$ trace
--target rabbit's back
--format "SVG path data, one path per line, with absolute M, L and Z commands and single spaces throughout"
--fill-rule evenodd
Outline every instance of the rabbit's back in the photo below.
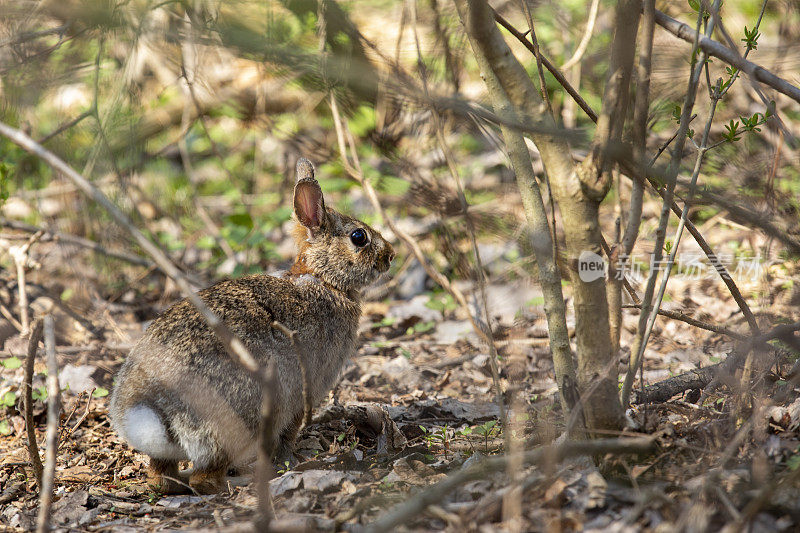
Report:
M 261 385 L 231 358 L 195 308 L 183 299 L 154 321 L 132 351 L 119 374 L 111 403 L 111 416 L 119 432 L 138 449 L 147 446 L 179 459 L 199 456 L 180 443 L 207 442 L 224 447 L 227 456 L 244 454 L 253 442 L 260 420 Z M 318 402 L 332 386 L 346 358 L 354 352 L 360 306 L 357 300 L 330 289 L 309 275 L 294 279 L 255 275 L 218 283 L 198 294 L 247 347 L 261 365 L 274 361 L 277 374 L 273 415 L 277 434 L 303 410 L 303 378 L 298 357 L 303 357 L 312 401 Z M 297 333 L 294 342 L 273 325 L 274 321 Z

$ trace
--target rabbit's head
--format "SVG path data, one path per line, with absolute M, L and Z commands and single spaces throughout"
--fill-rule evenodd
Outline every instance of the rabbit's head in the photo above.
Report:
M 369 284 L 388 270 L 395 253 L 391 245 L 374 229 L 362 222 L 325 206 L 322 190 L 315 177 L 314 167 L 309 160 L 302 158 L 297 161 L 297 181 L 294 191 L 294 213 L 298 223 L 294 233 L 298 248 L 298 258 L 291 271 L 296 274 L 312 274 L 331 286 L 343 291 L 357 290 Z

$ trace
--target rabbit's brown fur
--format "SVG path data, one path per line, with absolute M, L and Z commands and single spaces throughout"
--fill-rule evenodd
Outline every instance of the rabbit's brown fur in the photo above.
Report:
M 293 267 L 280 278 L 261 274 L 220 282 L 198 293 L 206 304 L 225 322 L 262 365 L 273 359 L 277 373 L 273 418 L 279 459 L 288 456 L 301 423 L 304 407 L 302 374 L 292 340 L 270 325 L 276 321 L 297 332 L 295 342 L 306 362 L 310 398 L 315 404 L 328 393 L 347 358 L 355 352 L 360 311 L 359 290 L 387 270 L 394 255 L 391 245 L 375 230 L 361 222 L 326 207 L 309 161 L 302 159 L 298 162 L 298 181 L 295 191 L 295 214 L 299 223 L 295 232 L 299 252 Z M 192 305 L 183 299 L 154 321 L 132 351 L 119 373 L 109 409 L 115 429 L 134 447 L 152 457 L 148 475 L 152 483 L 167 491 L 180 487 L 171 481 L 180 460 L 192 460 L 194 471 L 188 483 L 198 492 L 216 492 L 229 466 L 253 456 L 260 418 L 261 392 L 259 383 L 229 358 L 221 344 Z M 367 245 L 357 246 L 352 233 L 359 228 L 368 235 Z

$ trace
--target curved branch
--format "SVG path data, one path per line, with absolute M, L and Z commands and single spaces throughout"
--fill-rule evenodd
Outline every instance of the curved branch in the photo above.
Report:
M 593 0 L 590 10 L 589 16 L 584 34 L 581 41 L 573 54 L 561 67 L 562 70 L 567 70 L 579 62 L 583 56 L 587 48 L 592 35 L 597 16 L 599 9 L 599 0 Z

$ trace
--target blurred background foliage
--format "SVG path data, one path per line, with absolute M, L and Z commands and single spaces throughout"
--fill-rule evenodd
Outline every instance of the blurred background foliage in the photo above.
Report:
M 425 243 L 425 249 L 442 270 L 456 277 L 471 277 L 472 259 L 457 197 L 430 120 L 430 107 L 445 101 L 485 108 L 484 86 L 452 5 L 441 0 L 411 2 L 286 0 L 282 1 L 7 0 L 0 2 L 0 119 L 28 132 L 105 191 L 180 264 L 210 279 L 287 266 L 293 251 L 287 237 L 294 160 L 301 155 L 314 160 L 330 204 L 383 227 L 357 183 L 348 176 L 340 160 L 329 97 L 333 93 L 348 119 L 365 177 L 375 186 L 388 212 Z M 444 109 L 447 142 L 454 153 L 491 270 L 493 258 L 502 259 L 494 274 L 507 277 L 533 276 L 520 203 L 497 130 L 463 106 Z M 91 239 L 111 249 L 135 247 L 104 213 L 37 159 L 2 138 L 0 148 L 3 216 Z M 800 190 L 796 143 L 770 124 L 761 132 L 722 146 L 710 154 L 700 181 L 733 197 L 742 195 L 757 208 L 796 223 Z M 657 29 L 649 146 L 651 154 L 675 132 L 674 107 L 683 101 L 690 49 Z M 798 2 L 770 1 L 760 28 L 762 36 L 751 58 L 796 82 L 800 59 Z M 591 2 L 587 0 L 530 1 L 543 53 L 558 66 L 572 56 L 584 33 Z M 612 34 L 613 2 L 602 1 L 591 40 L 581 61 L 564 73 L 596 111 L 600 109 Z M 142 275 L 119 261 L 96 254 L 89 259 L 90 271 L 67 261 L 59 267 L 84 285 L 88 278 L 103 282 L 99 291 L 114 294 Z M 569 129 L 581 131 L 573 147 L 581 158 L 594 126 L 547 72 L 546 85 L 555 112 Z M 726 121 L 765 110 L 744 80 L 725 98 L 712 134 L 721 139 Z M 761 1 L 725 2 L 723 16 L 735 36 L 758 19 Z M 618 181 L 605 201 L 604 222 L 609 227 L 624 208 L 630 184 Z M 800 111 L 794 103 L 776 97 L 779 114 L 789 134 L 800 135 Z M 494 2 L 493 6 L 523 32 L 528 26 L 518 2 Z M 693 26 L 692 7 L 683 0 L 658 2 L 658 7 Z M 510 45 L 535 79 L 537 64 L 527 50 L 506 33 Z M 698 224 L 721 212 L 714 206 L 698 206 L 691 214 Z M 724 64 L 711 63 L 711 79 L 723 75 Z M 699 102 L 697 124 L 705 120 L 706 106 Z M 402 257 L 394 269 L 408 268 Z

